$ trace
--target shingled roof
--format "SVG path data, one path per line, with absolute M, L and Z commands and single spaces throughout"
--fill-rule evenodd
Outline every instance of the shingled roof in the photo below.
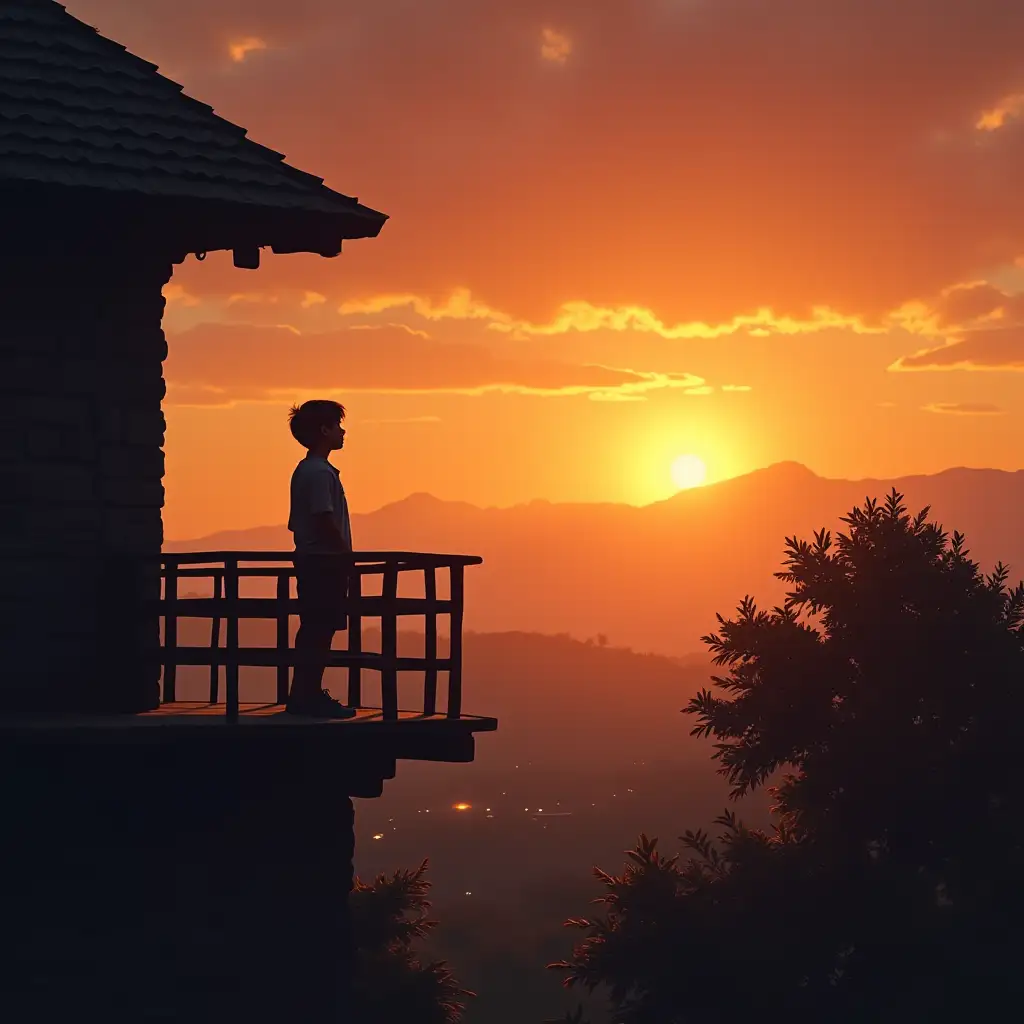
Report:
M 340 239 L 377 236 L 387 217 L 325 186 L 322 179 L 288 165 L 281 154 L 249 140 L 244 129 L 216 115 L 211 107 L 185 95 L 181 86 L 159 74 L 159 70 L 75 18 L 53 0 L 0 0 L 0 189 L 20 185 L 51 190 L 82 190 L 124 194 L 156 200 L 193 201 L 208 209 L 212 205 L 268 214 L 278 229 L 294 213 L 296 222 L 308 225 L 312 214 L 319 223 L 310 252 L 324 250 L 324 230 Z M 296 251 L 295 239 L 282 239 L 279 251 Z M 259 244 L 271 245 L 275 239 L 260 237 Z

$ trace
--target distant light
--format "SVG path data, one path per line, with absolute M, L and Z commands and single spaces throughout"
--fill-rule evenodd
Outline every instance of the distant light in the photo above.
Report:
M 379 833 L 375 834 L 371 837 L 375 840 L 380 840 L 384 838 L 383 834 Z
M 485 809 L 487 812 L 491 812 L 491 808 L 489 807 Z
M 472 893 L 471 891 L 467 891 L 466 890 L 465 895 L 472 895 Z
M 461 812 L 470 810 L 472 806 L 471 804 L 464 802 L 460 802 L 453 805 L 453 809 Z
M 423 812 L 426 813 L 430 813 L 430 811 L 431 810 L 427 809 Z

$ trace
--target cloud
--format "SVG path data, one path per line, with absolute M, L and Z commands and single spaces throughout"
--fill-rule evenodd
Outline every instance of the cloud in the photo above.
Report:
M 248 55 L 253 52 L 258 52 L 267 48 L 267 43 L 261 38 L 254 36 L 246 36 L 236 41 L 230 42 L 228 47 L 228 51 L 232 61 L 238 63 L 244 62 Z
M 980 131 L 994 131 L 1003 127 L 1009 121 L 1017 118 L 1024 114 L 1024 93 L 1013 93 L 1003 98 L 990 109 L 983 112 L 974 126 Z
M 379 238 L 352 244 L 340 258 L 268 256 L 258 274 L 263 285 L 359 296 L 406 293 L 440 303 L 457 287 L 518 323 L 545 325 L 557 321 L 568 298 L 605 310 L 645 309 L 662 324 L 725 324 L 759 309 L 802 324 L 821 308 L 873 327 L 890 312 L 1024 256 L 1023 123 L 1015 98 L 1024 94 L 1019 42 L 1024 34 L 1024 5 L 1015 0 L 738 0 L 693 3 L 635 0 L 624 18 L 622 0 L 523 0 L 513 4 L 458 0 L 433 5 L 400 0 L 147 0 L 72 0 L 70 10 L 149 59 L 175 70 L 186 89 L 303 168 L 393 216 Z M 175 280 L 194 294 L 238 293 L 247 274 L 212 256 L 203 264 L 186 261 Z M 252 38 L 272 41 L 277 60 L 260 62 L 245 75 L 224 74 L 224 44 L 241 29 Z M 538 32 L 553 23 L 576 50 L 555 76 L 538 67 Z
M 394 310 L 407 310 L 426 320 L 485 320 L 489 329 L 518 337 L 559 335 L 574 332 L 584 333 L 608 330 L 620 332 L 631 331 L 654 334 L 667 339 L 718 338 L 747 332 L 760 336 L 774 334 L 795 334 L 843 328 L 859 333 L 884 333 L 886 325 L 871 326 L 854 317 L 842 315 L 826 308 L 815 308 L 809 311 L 806 320 L 777 314 L 768 308 L 735 315 L 728 322 L 712 323 L 694 321 L 671 324 L 663 322 L 652 310 L 636 306 L 600 307 L 581 300 L 563 302 L 549 321 L 540 323 L 520 320 L 477 299 L 466 289 L 455 289 L 446 300 L 435 302 L 424 296 L 405 294 L 387 294 L 346 301 L 337 310 L 342 316 L 371 315 Z
M 986 326 L 1006 327 L 1024 324 L 1024 292 L 1008 293 L 990 282 L 982 280 L 958 284 L 944 290 L 931 304 L 919 304 L 912 310 L 897 311 L 894 318 L 903 321 L 906 326 L 921 333 L 941 334 Z
M 421 415 L 423 416 L 388 418 L 377 418 L 365 419 L 360 421 L 360 425 L 404 425 L 435 424 L 441 422 L 441 417 L 434 415 Z
M 286 325 L 206 324 L 191 327 L 171 337 L 165 371 L 168 382 L 168 401 L 174 404 L 222 405 L 240 401 L 278 401 L 309 393 L 370 392 L 381 394 L 413 394 L 436 393 L 479 395 L 494 392 L 553 397 L 600 395 L 603 400 L 641 399 L 654 390 L 680 389 L 687 393 L 703 394 L 704 380 L 691 374 L 647 372 L 600 365 L 571 364 L 532 356 L 501 356 L 480 345 L 433 341 L 399 329 L 383 329 L 367 332 L 346 330 L 303 334 Z
M 200 301 L 197 297 L 188 292 L 182 285 L 170 282 L 163 287 L 162 293 L 167 305 L 178 304 L 185 307 L 194 307 L 198 305 Z
M 540 54 L 546 61 L 565 64 L 572 52 L 573 48 L 572 41 L 563 33 L 550 28 L 543 28 L 542 33 Z
M 1024 328 L 977 330 L 936 347 L 927 348 L 899 359 L 889 369 L 898 371 L 975 370 L 982 371 L 1024 371 Z
M 458 288 L 453 290 L 446 300 L 436 303 L 428 297 L 412 294 L 385 293 L 369 297 L 348 300 L 339 305 L 338 312 L 343 316 L 377 314 L 398 309 L 408 309 L 425 319 L 432 320 L 458 319 L 463 320 L 489 320 L 496 323 L 513 324 L 511 317 L 475 299 L 467 289 Z
M 924 410 L 932 413 L 975 416 L 980 415 L 1000 415 L 1006 413 L 1003 409 L 991 403 L 979 402 L 963 402 L 959 403 L 935 403 L 924 406 Z

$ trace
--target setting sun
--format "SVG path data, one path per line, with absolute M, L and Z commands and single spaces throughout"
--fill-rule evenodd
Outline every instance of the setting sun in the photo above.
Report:
M 674 484 L 680 489 L 687 489 L 700 486 L 705 482 L 707 474 L 707 468 L 703 460 L 694 454 L 683 454 L 674 460 L 671 467 L 671 477 Z

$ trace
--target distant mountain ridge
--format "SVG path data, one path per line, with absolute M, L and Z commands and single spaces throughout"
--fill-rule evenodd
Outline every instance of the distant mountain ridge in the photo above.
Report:
M 905 496 L 912 513 L 927 505 L 946 529 L 964 532 L 973 557 L 988 570 L 998 559 L 1010 565 L 1012 580 L 1024 577 L 1024 471 L 954 468 L 936 474 L 851 481 L 822 478 L 798 463 L 784 462 L 735 478 L 677 494 L 650 505 L 531 502 L 507 508 L 483 508 L 419 493 L 352 519 L 358 549 L 423 550 L 480 554 L 486 563 L 468 573 L 466 626 L 481 631 L 567 632 L 581 639 L 603 633 L 614 643 L 680 656 L 700 648 L 700 636 L 715 627 L 715 612 L 730 613 L 745 594 L 752 593 L 761 605 L 781 601 L 784 587 L 771 576 L 780 567 L 786 536 L 810 537 L 814 529 L 840 527 L 839 518 L 868 497 L 883 499 L 893 487 Z M 288 550 L 291 536 L 282 525 L 216 533 L 199 539 L 167 542 L 165 550 Z

